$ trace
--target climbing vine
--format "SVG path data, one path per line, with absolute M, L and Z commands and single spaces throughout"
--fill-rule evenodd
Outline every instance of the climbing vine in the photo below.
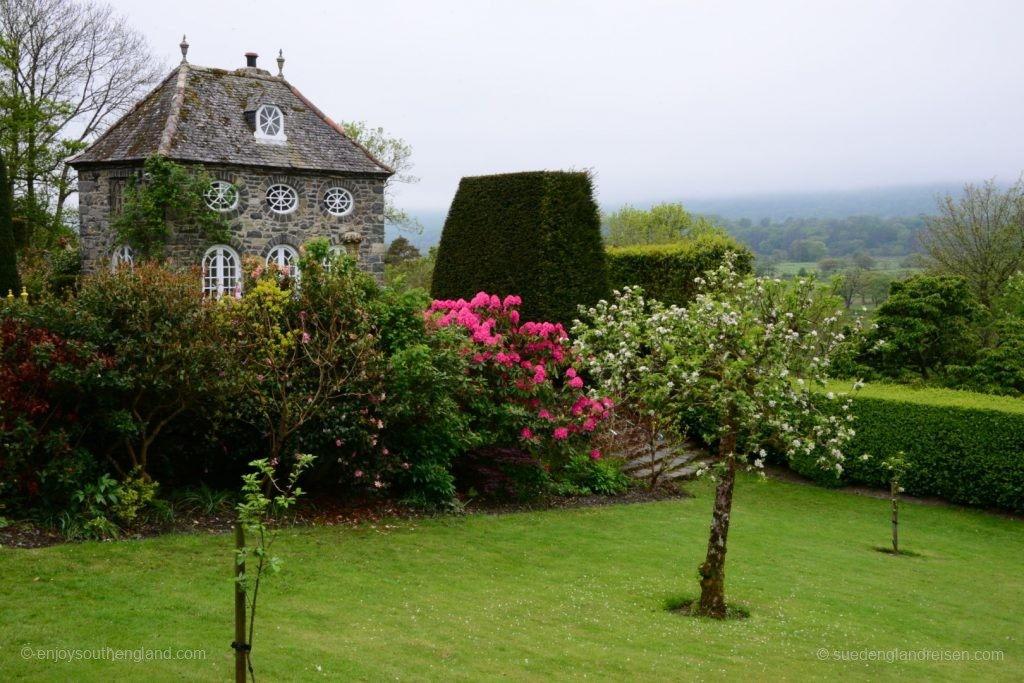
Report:
M 121 242 L 132 246 L 143 260 L 160 260 L 173 225 L 184 230 L 194 230 L 211 243 L 227 241 L 227 222 L 224 216 L 207 207 L 204 195 L 211 185 L 211 177 L 203 170 L 189 168 L 158 155 L 154 155 L 145 160 L 143 178 L 131 178 L 125 189 L 122 210 L 111 222 Z

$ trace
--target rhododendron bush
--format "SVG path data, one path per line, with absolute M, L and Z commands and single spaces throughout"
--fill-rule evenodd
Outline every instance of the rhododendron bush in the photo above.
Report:
M 472 414 L 472 426 L 482 446 L 518 447 L 530 454 L 549 469 L 563 467 L 574 453 L 585 452 L 593 459 L 601 458 L 601 452 L 591 447 L 594 435 L 608 416 L 612 403 L 610 399 L 588 395 L 583 377 L 579 373 L 567 334 L 560 323 L 521 321 L 519 310 L 521 299 L 517 296 L 500 297 L 482 292 L 470 300 L 435 300 L 425 314 L 429 326 L 436 329 L 453 328 L 463 333 L 460 351 L 466 363 L 465 373 L 470 383 L 468 403 L 464 408 Z

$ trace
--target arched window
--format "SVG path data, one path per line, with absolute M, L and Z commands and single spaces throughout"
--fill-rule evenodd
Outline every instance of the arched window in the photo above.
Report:
M 331 187 L 324 193 L 324 206 L 329 213 L 334 216 L 345 216 L 352 212 L 354 205 L 353 197 L 350 191 L 341 187 Z
M 284 120 L 282 112 L 279 108 L 273 105 L 261 105 L 256 112 L 255 130 L 254 134 L 257 138 L 276 141 L 284 141 L 287 139 L 284 131 Z
M 115 272 L 123 266 L 133 270 L 134 262 L 134 251 L 132 247 L 128 245 L 121 245 L 114 249 L 111 258 L 111 269 Z
M 298 268 L 298 252 L 292 247 L 285 244 L 281 244 L 271 248 L 267 255 L 266 260 L 267 265 L 275 264 L 281 272 L 297 279 L 299 275 Z
M 202 264 L 203 290 L 204 295 L 213 296 L 218 298 L 226 294 L 241 294 L 241 284 L 238 255 L 233 249 L 224 245 L 217 245 L 207 250 L 204 256 Z
M 276 184 L 269 187 L 266 194 L 266 200 L 269 207 L 273 212 L 280 214 L 288 214 L 293 212 L 297 208 L 298 202 L 298 196 L 296 191 L 292 187 L 282 184 Z

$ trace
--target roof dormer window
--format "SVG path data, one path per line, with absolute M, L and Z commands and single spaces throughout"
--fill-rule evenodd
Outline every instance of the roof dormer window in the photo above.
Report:
M 284 121 L 282 112 L 277 106 L 271 105 L 262 105 L 256 110 L 255 130 L 254 134 L 257 139 L 268 141 L 283 142 L 287 140 L 284 130 Z

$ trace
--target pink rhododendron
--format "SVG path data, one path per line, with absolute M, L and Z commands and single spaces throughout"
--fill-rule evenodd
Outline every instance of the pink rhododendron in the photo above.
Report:
M 554 439 L 559 440 L 563 440 L 568 438 L 569 434 L 569 430 L 564 427 L 558 427 L 553 431 L 553 435 Z
M 522 439 L 532 439 L 533 435 L 532 431 L 528 428 L 524 427 L 521 432 Z
M 601 454 L 599 449 L 593 449 L 590 454 L 590 458 L 593 460 L 597 460 L 601 458 Z

